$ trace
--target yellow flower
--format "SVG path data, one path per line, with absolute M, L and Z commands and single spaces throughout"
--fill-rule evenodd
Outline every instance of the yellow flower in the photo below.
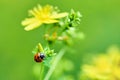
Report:
M 22 20 L 22 25 L 25 26 L 26 26 L 25 29 L 27 31 L 32 30 L 42 25 L 43 24 L 48 24 L 55 23 L 59 22 L 58 18 L 59 19 L 67 16 L 69 14 L 66 12 L 62 13 L 58 13 L 56 9 L 55 11 L 55 7 L 54 9 L 53 6 L 47 5 L 43 7 L 42 8 L 39 4 L 36 8 L 35 6 L 34 9 L 29 11 L 29 14 L 33 17 L 29 18 L 26 18 L 23 22 Z
M 88 65 L 88 64 L 83 65 L 82 68 L 81 79 L 85 78 L 91 80 L 120 80 L 120 52 L 118 48 L 116 47 L 112 47 L 108 50 L 107 54 L 102 54 L 97 57 L 93 59 L 92 64 Z

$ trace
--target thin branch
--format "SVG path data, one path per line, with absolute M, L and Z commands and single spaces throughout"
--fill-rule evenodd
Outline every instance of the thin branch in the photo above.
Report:
M 50 77 L 54 71 L 57 65 L 57 64 L 61 59 L 65 52 L 66 48 L 62 48 L 64 49 L 61 49 L 59 53 L 57 55 L 52 65 L 51 65 L 49 70 L 44 79 L 45 80 L 49 80 Z
M 43 77 L 44 67 L 42 63 L 40 66 L 40 73 L 41 77 L 40 75 L 39 80 L 42 80 Z

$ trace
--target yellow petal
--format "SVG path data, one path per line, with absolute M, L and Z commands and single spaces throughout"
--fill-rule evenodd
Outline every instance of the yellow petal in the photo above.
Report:
M 42 6 L 38 4 L 38 10 L 41 11 L 42 10 Z
M 34 22 L 36 22 L 36 19 L 34 18 L 28 18 L 24 20 L 24 22 L 23 20 L 21 24 L 24 26 L 28 25 Z
M 114 68 L 113 73 L 115 76 L 120 78 L 120 68 L 119 67 L 117 68 L 118 67 Z
M 111 70 L 111 62 L 110 62 L 108 57 L 104 55 L 101 55 L 94 61 L 97 68 L 98 68 L 99 72 L 105 72 L 109 73 Z
M 35 11 L 31 10 L 29 10 L 29 14 L 35 16 L 37 15 Z
M 42 8 L 39 4 L 38 7 L 35 7 L 31 10 L 29 10 L 29 14 L 35 16 L 37 16 L 38 13 L 39 15 L 42 9 Z
M 57 20 L 47 20 L 43 22 L 47 24 L 53 23 L 56 23 L 60 21 Z
M 69 14 L 66 12 L 63 13 L 55 14 L 50 17 L 55 19 L 56 18 L 62 18 L 67 16 Z
M 114 55 L 114 54 L 119 54 L 120 52 L 119 48 L 116 46 L 115 45 L 111 46 L 108 50 L 107 52 L 110 54 L 113 54 Z M 113 53 L 115 53 L 113 54 Z
M 52 10 L 52 6 L 48 5 L 47 5 L 43 7 L 42 12 L 45 14 L 50 14 Z
M 95 78 L 97 76 L 95 75 L 99 75 L 98 74 L 96 67 L 87 65 L 85 65 L 81 68 L 83 68 L 83 70 L 87 76 L 91 78 Z
M 39 27 L 42 23 L 38 22 L 33 22 L 35 23 L 30 24 L 24 28 L 26 31 L 29 31 Z
M 34 7 L 33 11 L 37 14 L 40 14 L 40 12 L 37 7 Z

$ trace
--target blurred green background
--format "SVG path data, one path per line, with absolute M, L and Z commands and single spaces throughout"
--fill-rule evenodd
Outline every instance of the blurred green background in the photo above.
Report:
M 73 48 L 74 50 L 74 54 L 68 54 L 73 52 L 71 51 L 64 56 L 70 59 L 74 62 L 75 68 L 74 72 L 71 72 L 71 74 L 75 74 L 77 78 L 77 74 L 80 69 L 80 63 L 83 58 L 84 60 L 84 55 L 87 55 L 87 53 L 104 52 L 105 52 L 108 47 L 115 44 L 119 46 L 120 46 L 120 0 L 0 0 L 0 80 L 35 80 L 35 78 L 32 71 L 33 66 L 35 63 L 33 60 L 33 55 L 31 52 L 34 47 L 39 42 L 43 42 L 41 35 L 43 33 L 42 28 L 37 29 L 29 32 L 24 31 L 23 26 L 21 26 L 21 21 L 25 18 L 27 17 L 28 13 L 27 13 L 29 9 L 31 9 L 38 4 L 44 5 L 49 4 L 53 5 L 54 6 L 58 6 L 61 10 L 62 11 L 68 11 L 72 8 L 77 11 L 79 10 L 83 16 L 82 19 L 80 26 L 81 31 L 85 33 L 85 40 L 82 40 L 77 43 Z

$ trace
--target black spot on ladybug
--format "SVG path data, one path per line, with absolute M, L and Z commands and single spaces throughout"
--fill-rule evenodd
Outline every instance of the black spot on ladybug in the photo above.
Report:
M 42 52 L 40 55 L 41 60 L 42 59 L 46 58 L 45 57 L 45 56 Z

